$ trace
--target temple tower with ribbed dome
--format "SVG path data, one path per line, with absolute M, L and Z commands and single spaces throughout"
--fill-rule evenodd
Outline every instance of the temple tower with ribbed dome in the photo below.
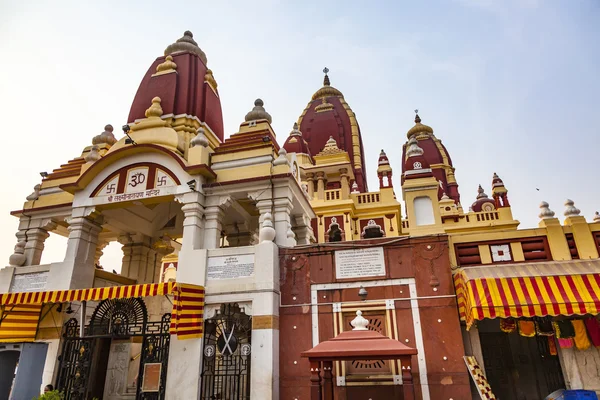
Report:
M 355 114 L 346 101 L 342 92 L 332 86 L 328 75 L 329 69 L 325 68 L 323 86 L 312 95 L 311 99 L 302 113 L 298 120 L 298 124 L 310 151 L 314 155 L 321 151 L 330 137 L 335 140 L 339 148 L 345 151 L 349 154 L 355 181 L 360 192 L 368 192 L 362 138 L 359 125 Z

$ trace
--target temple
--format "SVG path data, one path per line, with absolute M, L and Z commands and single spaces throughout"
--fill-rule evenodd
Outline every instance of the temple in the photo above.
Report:
M 406 124 L 406 136 L 391 137 L 384 150 L 365 148 L 358 119 L 341 90 L 333 87 L 326 67 L 322 86 L 313 93 L 288 134 L 275 133 L 267 101 L 248 99 L 248 113 L 241 117 L 238 132 L 225 132 L 218 84 L 207 57 L 189 30 L 152 62 L 140 83 L 120 135 L 112 126 L 86 128 L 90 133 L 79 154 L 64 154 L 68 161 L 44 175 L 20 209 L 11 213 L 20 220 L 13 253 L 0 274 L 0 398 L 31 399 L 50 383 L 68 399 L 393 399 L 418 400 L 498 398 L 543 398 L 559 388 L 600 391 L 600 227 L 600 213 L 588 223 L 571 199 L 566 201 L 562 223 L 545 201 L 541 206 L 539 227 L 521 230 L 512 213 L 507 187 L 493 170 L 483 177 L 489 184 L 460 193 L 450 152 L 418 114 Z M 41 265 L 45 240 L 52 234 L 68 238 L 63 260 Z M 117 241 L 123 248 L 122 265 L 100 265 L 104 247 Z M 365 152 L 379 152 L 377 165 L 365 165 Z M 367 187 L 368 168 L 376 174 L 379 188 Z M 390 160 L 399 160 L 402 167 L 394 176 Z

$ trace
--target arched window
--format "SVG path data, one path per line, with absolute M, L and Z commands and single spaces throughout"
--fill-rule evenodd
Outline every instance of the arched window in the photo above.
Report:
M 430 197 L 422 196 L 414 199 L 414 204 L 415 216 L 416 220 L 415 222 L 417 226 L 428 225 L 435 224 L 435 220 L 433 210 L 433 206 Z

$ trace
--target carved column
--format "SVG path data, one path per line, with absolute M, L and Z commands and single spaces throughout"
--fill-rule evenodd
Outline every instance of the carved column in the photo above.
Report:
M 56 280 L 47 289 L 92 287 L 95 271 L 94 265 L 95 255 L 98 240 L 98 236 L 102 228 L 100 224 L 83 216 L 78 216 L 68 219 L 69 225 L 69 235 L 66 253 L 62 268 L 61 276 L 56 276 Z
M 310 380 L 311 384 L 310 388 L 311 390 L 311 400 L 322 400 L 321 393 L 321 385 L 320 366 L 320 362 L 310 361 L 311 369 L 311 375 Z
M 191 249 L 198 249 L 202 247 L 203 241 L 203 232 L 204 222 L 203 220 L 204 210 L 200 203 L 195 201 L 193 202 L 187 203 L 182 206 L 182 210 L 184 214 L 183 227 L 182 248 Z
M 293 231 L 296 236 L 296 240 L 298 245 L 302 245 L 311 244 L 312 242 L 316 242 L 315 236 L 309 219 L 304 215 L 296 215 L 294 218 L 295 226 L 294 224 Z
M 212 249 L 219 248 L 221 245 L 222 226 L 223 218 L 225 214 L 223 210 L 220 206 L 210 206 L 205 209 L 205 219 L 204 242 L 204 248 L 208 249 Z
M 291 200 L 287 198 L 275 200 L 273 216 L 274 227 L 276 231 L 275 243 L 284 246 L 288 245 L 287 238 L 287 234 L 288 228 L 291 222 L 290 217 L 291 211 L 293 206 Z
M 341 182 L 341 196 L 344 200 L 349 198 L 350 191 L 349 178 L 348 172 L 347 168 L 342 168 L 338 171 L 340 172 Z
M 334 400 L 333 393 L 333 386 L 332 365 L 333 367 L 332 361 L 323 361 L 323 400 Z
M 119 242 L 123 245 L 122 249 L 123 253 L 123 261 L 121 271 L 121 275 L 137 280 L 140 283 L 151 283 L 155 280 L 157 260 L 160 261 L 157 253 L 152 247 L 150 238 L 143 235 L 136 235 L 132 237 L 131 235 L 124 235 L 119 238 Z
M 308 193 L 310 199 L 312 200 L 314 196 L 314 173 L 307 173 L 307 177 Z
M 317 198 L 320 200 L 324 200 L 325 196 L 324 194 L 325 188 L 325 173 L 323 172 L 317 172 Z

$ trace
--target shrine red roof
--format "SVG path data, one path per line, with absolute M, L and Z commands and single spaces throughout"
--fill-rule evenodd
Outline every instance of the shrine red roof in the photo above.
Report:
M 312 360 L 363 360 L 376 358 L 381 359 L 395 359 L 404 356 L 417 355 L 417 350 L 409 347 L 396 340 L 386 337 L 377 332 L 369 330 L 353 330 L 344 332 L 334 338 L 319 344 L 313 348 L 302 353 L 301 356 L 309 358 Z

